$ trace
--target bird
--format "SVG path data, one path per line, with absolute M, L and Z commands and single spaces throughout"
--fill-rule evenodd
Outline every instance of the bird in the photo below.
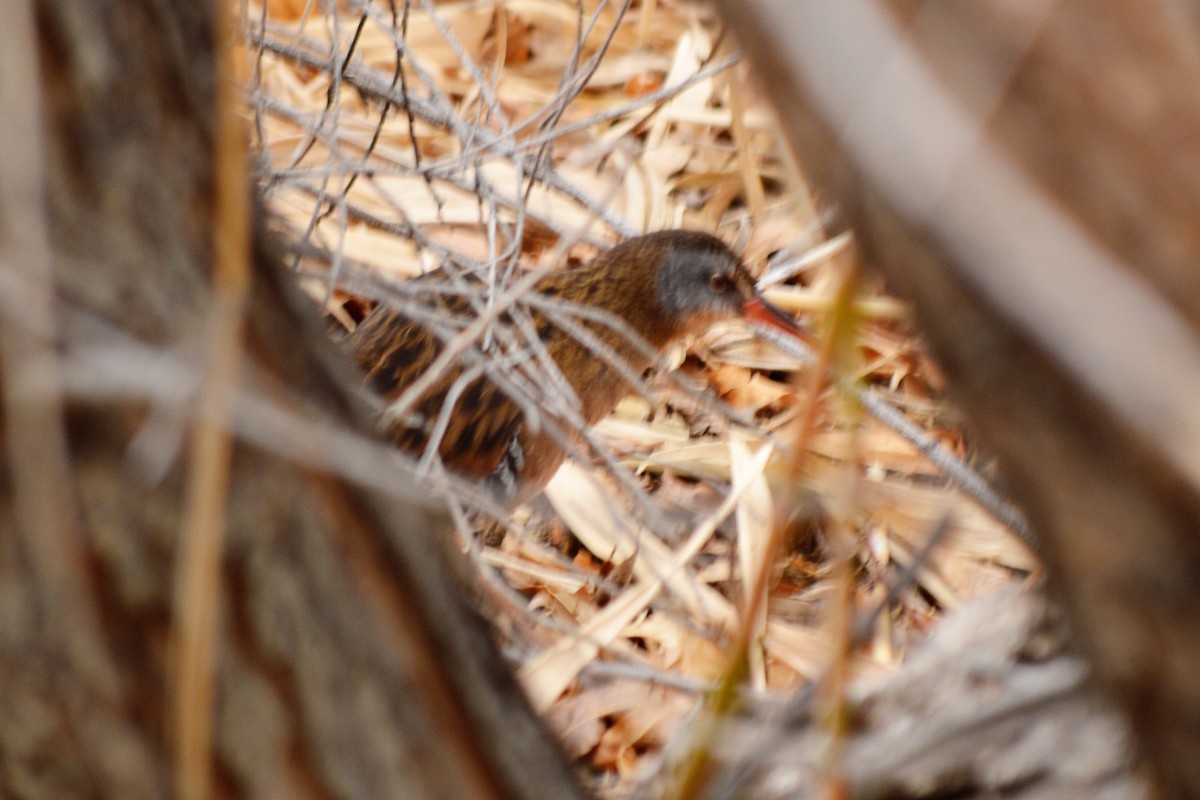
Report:
M 643 374 L 671 344 L 701 332 L 719 321 L 738 318 L 804 338 L 805 332 L 789 315 L 765 301 L 741 260 L 720 238 L 706 232 L 674 229 L 627 238 L 578 268 L 551 272 L 537 279 L 531 291 L 544 302 L 524 306 L 526 327 L 578 399 L 576 424 L 592 426 L 609 414 Z M 570 424 L 553 427 L 514 396 L 514 386 L 484 369 L 504 358 L 527 367 L 509 372 L 524 376 L 527 391 L 555 378 L 537 370 L 534 348 L 520 346 L 521 336 L 507 336 L 508 351 L 497 335 L 489 344 L 494 352 L 475 351 L 475 359 L 461 358 L 427 382 L 427 389 L 404 415 L 384 415 L 386 434 L 398 448 L 420 458 L 435 450 L 446 469 L 478 484 L 502 504 L 511 506 L 535 496 L 555 474 L 578 435 Z M 413 279 L 434 289 L 458 287 L 459 291 L 429 292 L 435 299 L 423 314 L 381 303 L 346 339 L 367 385 L 386 405 L 396 403 L 436 361 L 448 342 L 480 309 L 462 292 L 463 278 L 442 268 Z M 515 330 L 514 315 L 505 310 L 496 321 Z

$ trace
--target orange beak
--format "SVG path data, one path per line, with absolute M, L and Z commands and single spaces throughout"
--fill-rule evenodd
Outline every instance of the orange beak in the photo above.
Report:
M 743 303 L 742 312 L 745 319 L 753 325 L 765 329 L 759 332 L 764 338 L 771 339 L 772 332 L 777 335 L 781 332 L 791 337 L 798 338 L 810 348 L 815 348 L 817 343 L 813 336 L 805 330 L 788 314 L 765 300 L 757 291 Z
M 777 307 L 769 303 L 756 292 L 750 299 L 746 300 L 742 307 L 743 316 L 749 321 L 770 328 L 782 331 L 805 341 L 811 340 L 809 334 L 797 324 L 795 320 Z

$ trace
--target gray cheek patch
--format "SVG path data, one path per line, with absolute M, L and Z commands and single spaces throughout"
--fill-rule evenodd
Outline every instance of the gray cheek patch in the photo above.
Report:
M 717 252 L 674 252 L 666 256 L 659 271 L 658 292 L 661 305 L 669 314 L 678 317 L 690 312 L 724 310 L 725 304 L 722 297 L 714 293 L 710 284 L 710 278 L 716 272 L 729 272 L 731 267 L 728 258 Z

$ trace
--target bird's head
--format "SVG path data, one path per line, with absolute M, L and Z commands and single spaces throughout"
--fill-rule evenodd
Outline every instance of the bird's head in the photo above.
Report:
M 756 288 L 754 280 L 736 255 L 720 240 L 706 233 L 676 230 L 652 234 L 642 238 L 653 239 L 659 254 L 657 289 L 659 304 L 683 332 L 696 332 L 720 320 L 741 317 L 751 322 L 801 336 L 805 333 L 788 315 L 766 301 Z

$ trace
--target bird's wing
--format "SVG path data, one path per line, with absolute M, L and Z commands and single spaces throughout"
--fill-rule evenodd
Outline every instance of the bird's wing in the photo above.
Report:
M 523 415 L 519 407 L 495 383 L 481 375 L 459 386 L 464 369 L 459 362 L 445 371 L 417 403 L 407 419 L 399 421 L 387 432 L 397 446 L 419 457 L 424 453 L 443 413 L 449 413 L 437 450 L 448 469 L 481 479 L 492 475 L 511 458 L 512 442 L 520 432 Z M 356 361 L 365 374 L 367 385 L 387 401 L 396 401 L 415 380 L 429 369 L 444 347 L 442 339 L 426 325 L 391 307 L 379 307 L 346 339 Z M 468 301 L 460 295 L 443 295 L 436 300 L 437 314 L 469 319 L 475 315 Z M 459 392 L 454 408 L 443 411 L 450 391 Z

